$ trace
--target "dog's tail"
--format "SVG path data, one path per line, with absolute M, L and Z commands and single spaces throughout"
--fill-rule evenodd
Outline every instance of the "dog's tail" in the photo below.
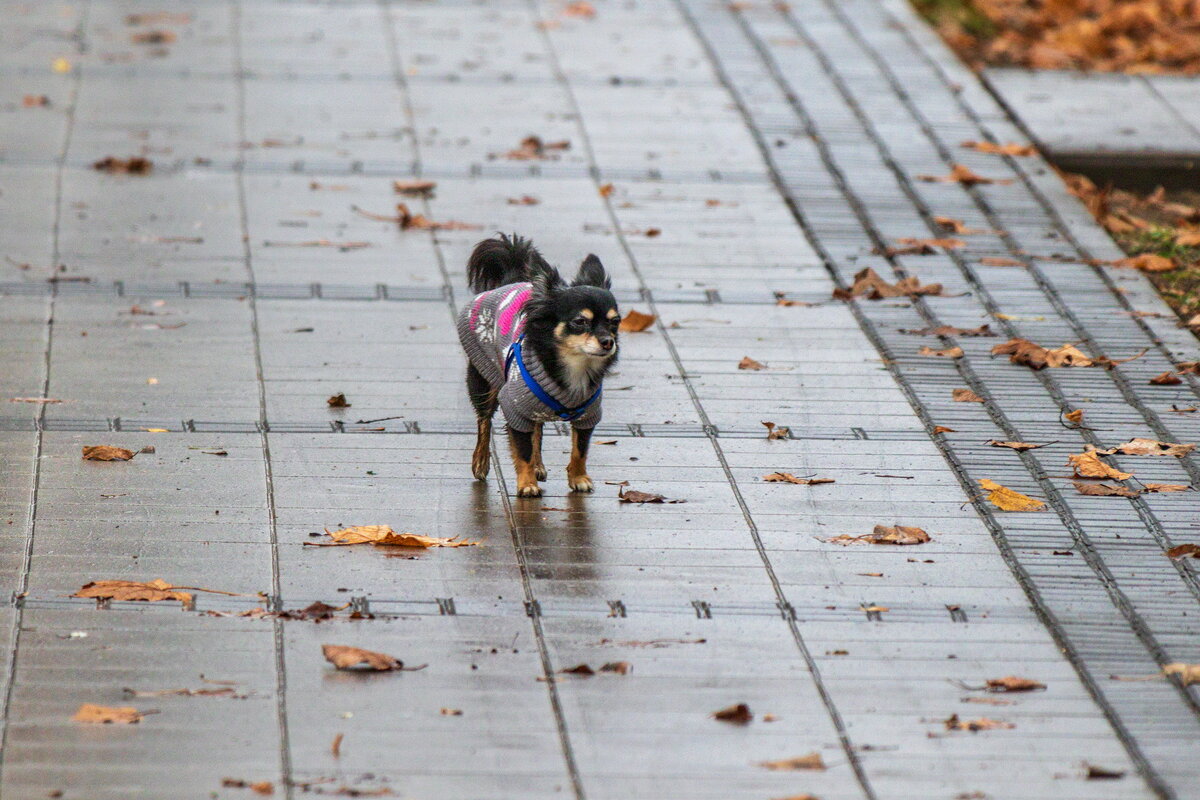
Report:
M 473 291 L 480 293 L 511 283 L 531 280 L 535 274 L 552 269 L 529 239 L 514 235 L 499 234 L 499 236 L 478 242 L 468 261 L 467 270 L 468 284 Z

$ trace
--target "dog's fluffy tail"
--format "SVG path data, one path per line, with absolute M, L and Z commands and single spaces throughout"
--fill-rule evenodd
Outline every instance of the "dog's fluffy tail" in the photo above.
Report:
M 499 236 L 478 242 L 468 261 L 467 270 L 468 284 L 473 291 L 481 293 L 507 284 L 531 280 L 536 274 L 553 270 L 528 239 L 515 235 L 498 234 Z

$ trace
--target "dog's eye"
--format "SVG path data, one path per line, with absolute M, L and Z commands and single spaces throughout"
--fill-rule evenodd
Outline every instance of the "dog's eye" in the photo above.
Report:
M 621 322 L 621 317 L 614 317 L 609 319 L 609 325 L 612 330 L 618 330 Z
M 587 329 L 588 325 L 588 320 L 581 316 L 574 319 L 570 324 L 571 328 L 576 331 L 583 331 Z

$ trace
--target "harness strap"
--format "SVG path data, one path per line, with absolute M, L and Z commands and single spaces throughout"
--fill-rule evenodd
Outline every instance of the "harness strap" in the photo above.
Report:
M 563 421 L 574 421 L 583 415 L 592 404 L 600 398 L 602 390 L 602 385 L 598 387 L 591 397 L 582 404 L 573 408 L 565 406 L 543 389 L 529 372 L 524 362 L 521 349 L 521 342 L 525 339 L 523 335 L 511 345 L 505 360 L 504 371 L 506 379 L 514 360 L 526 386 L 535 397 L 546 406 Z

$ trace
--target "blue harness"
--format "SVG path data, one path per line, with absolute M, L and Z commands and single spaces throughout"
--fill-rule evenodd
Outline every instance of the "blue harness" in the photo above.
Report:
M 506 380 L 514 360 L 526 386 L 533 395 L 561 419 L 569 422 L 577 419 L 583 415 L 591 405 L 601 397 L 602 385 L 598 387 L 591 397 L 582 404 L 573 408 L 566 407 L 543 389 L 532 376 L 524 363 L 521 351 L 521 343 L 524 338 L 523 334 L 510 348 L 506 358 L 504 372 Z

